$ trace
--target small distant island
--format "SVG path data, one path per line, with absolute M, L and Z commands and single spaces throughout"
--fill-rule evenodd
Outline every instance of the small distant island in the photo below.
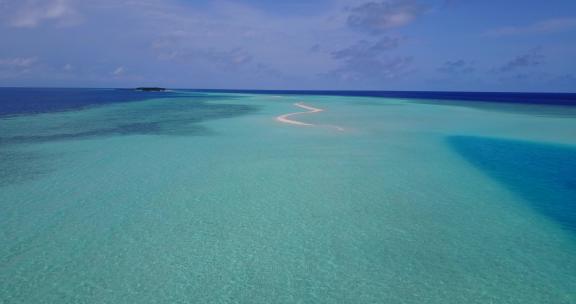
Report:
M 168 89 L 165 88 L 155 87 L 139 87 L 134 90 L 146 92 L 164 92 Z

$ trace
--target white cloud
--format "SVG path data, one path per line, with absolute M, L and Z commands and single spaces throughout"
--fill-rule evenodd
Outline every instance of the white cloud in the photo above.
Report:
M 112 73 L 112 75 L 116 76 L 120 76 L 124 74 L 126 70 L 125 67 L 121 66 L 119 67 L 117 67 Z
M 12 57 L 10 58 L 0 58 L 0 79 L 6 79 L 15 78 L 28 73 L 32 71 L 38 61 L 38 57 Z
M 12 27 L 27 28 L 34 28 L 44 23 L 51 22 L 59 26 L 64 26 L 76 23 L 80 17 L 78 13 L 73 7 L 70 0 L 8 0 L 8 2 L 2 3 L 2 12 L 0 12 L 0 17 L 5 20 L 5 24 Z
M 524 26 L 514 26 L 504 27 L 488 31 L 483 34 L 486 36 L 498 37 L 525 34 L 535 34 L 556 32 L 565 31 L 569 30 L 576 29 L 576 18 L 555 18 L 537 22 L 536 23 Z
M 424 6 L 414 0 L 388 0 L 377 2 L 368 2 L 350 9 L 350 14 L 347 20 L 349 27 L 362 31 L 374 34 L 381 33 L 390 29 L 402 27 L 411 23 L 421 14 L 425 12 Z
M 11 68 L 28 68 L 32 66 L 38 61 L 38 57 L 15 57 L 11 58 L 0 58 L 0 67 Z

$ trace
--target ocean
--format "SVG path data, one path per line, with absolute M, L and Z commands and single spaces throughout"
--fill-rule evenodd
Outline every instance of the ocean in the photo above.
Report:
M 107 89 L 52 89 L 0 88 L 0 303 L 494 303 L 576 303 L 576 94 L 409 92 L 178 90 L 160 93 Z

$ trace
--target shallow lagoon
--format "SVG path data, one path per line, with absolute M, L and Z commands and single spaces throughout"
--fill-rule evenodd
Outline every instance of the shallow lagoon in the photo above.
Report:
M 381 97 L 266 95 L 180 92 L 173 96 L 0 119 L 0 299 L 7 303 L 472 303 L 576 303 L 576 234 L 574 230 L 574 150 L 576 146 L 576 112 L 573 107 L 429 101 Z M 316 126 L 300 126 L 280 123 L 274 117 L 297 111 L 296 101 L 326 110 L 297 118 Z

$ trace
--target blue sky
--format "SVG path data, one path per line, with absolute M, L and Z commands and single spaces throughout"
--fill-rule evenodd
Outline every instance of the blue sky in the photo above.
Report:
M 470 1 L 458 0 L 294 0 L 290 1 L 258 0 L 216 1 L 202 0 L 0 0 L 0 86 L 115 87 L 150 85 L 183 88 L 280 89 L 456 90 L 475 91 L 531 91 L 576 92 L 576 0 L 537 1 L 531 0 Z

